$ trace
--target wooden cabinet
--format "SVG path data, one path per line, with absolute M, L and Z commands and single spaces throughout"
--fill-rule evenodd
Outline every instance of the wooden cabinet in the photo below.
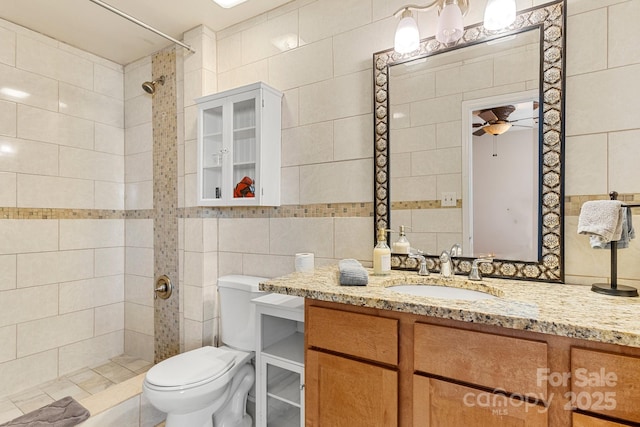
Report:
M 312 306 L 307 306 L 305 312 L 307 350 L 305 357 L 306 396 L 305 411 L 307 427 L 393 427 L 398 425 L 398 320 Z
M 397 371 L 391 369 L 315 350 L 308 350 L 306 356 L 306 395 L 313 398 L 306 401 L 306 427 L 393 427 L 398 425 L 397 403 L 398 387 Z
M 580 410 L 615 418 L 634 423 L 640 423 L 640 358 L 581 348 L 571 348 L 571 402 L 573 406 Z
M 305 303 L 305 325 L 306 425 L 328 427 L 341 426 L 464 427 L 524 426 L 539 427 L 617 427 L 625 425 L 640 425 L 640 349 L 495 326 L 455 321 L 433 317 L 307 299 Z
M 198 187 L 197 203 L 202 206 L 280 206 L 281 122 L 281 93 L 263 83 L 257 83 L 196 99 L 198 107 L 198 167 L 197 171 Z
M 418 375 L 414 375 L 413 392 L 413 427 L 457 426 L 498 427 L 522 426 L 539 427 L 547 426 L 547 412 L 545 407 L 520 400 L 504 394 L 498 394 L 445 381 Z

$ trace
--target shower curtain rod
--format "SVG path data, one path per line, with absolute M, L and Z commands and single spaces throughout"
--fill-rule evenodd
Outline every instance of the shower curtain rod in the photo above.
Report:
M 190 46 L 181 42 L 170 36 L 133 17 L 118 9 L 110 5 L 99 0 L 89 0 L 92 2 L 122 17 L 142 27 L 151 31 L 164 38 L 173 42 L 174 43 L 179 45 L 193 53 L 197 52 Z

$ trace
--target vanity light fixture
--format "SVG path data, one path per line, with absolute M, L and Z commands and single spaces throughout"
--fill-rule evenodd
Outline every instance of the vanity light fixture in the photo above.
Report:
M 489 0 L 485 9 L 484 18 L 484 24 L 485 29 L 492 31 L 500 30 L 510 25 L 515 21 L 516 15 L 516 0 Z
M 395 51 L 402 54 L 406 54 L 418 50 L 420 43 L 420 37 L 418 27 L 411 11 L 424 11 L 437 7 L 439 16 L 435 36 L 437 41 L 446 45 L 452 44 L 460 40 L 464 32 L 463 18 L 469 9 L 469 0 L 435 0 L 425 6 L 407 5 L 396 11 L 393 16 L 402 16 L 396 29 L 394 44 Z M 507 27 L 515 21 L 516 9 L 515 0 L 489 0 L 486 7 L 484 17 L 484 25 L 487 30 L 495 31 Z

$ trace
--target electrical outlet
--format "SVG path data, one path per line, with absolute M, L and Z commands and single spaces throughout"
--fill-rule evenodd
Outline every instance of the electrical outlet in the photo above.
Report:
M 457 204 L 456 192 L 444 192 L 442 193 L 441 202 L 441 206 L 444 207 L 455 207 Z

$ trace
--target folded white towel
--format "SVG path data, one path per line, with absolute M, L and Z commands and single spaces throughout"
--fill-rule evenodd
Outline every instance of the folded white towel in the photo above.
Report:
M 622 202 L 615 200 L 602 200 L 600 201 L 589 201 L 584 203 L 580 212 L 578 226 L 578 233 L 583 234 L 590 235 L 595 238 L 596 242 L 592 240 L 592 244 L 606 245 L 606 243 L 619 240 L 621 238 L 623 222 Z

